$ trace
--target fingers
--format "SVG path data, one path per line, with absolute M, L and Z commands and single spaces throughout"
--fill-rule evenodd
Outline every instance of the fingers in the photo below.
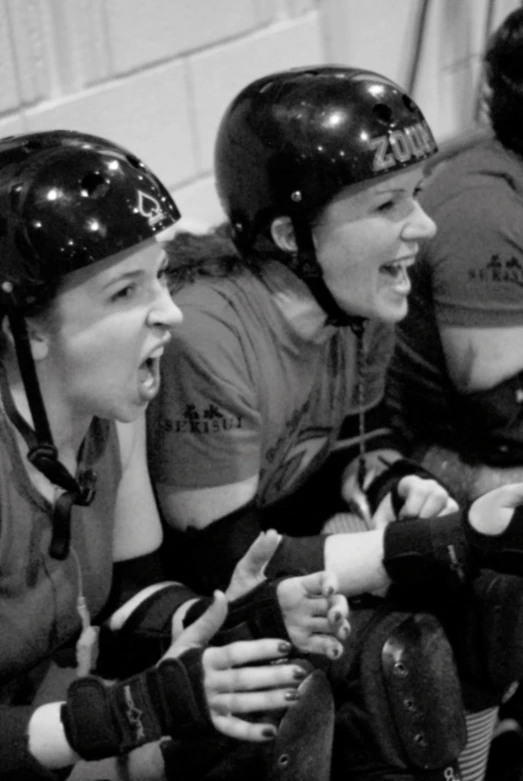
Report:
M 338 581 L 335 573 L 327 571 L 321 571 L 299 577 L 300 582 L 305 594 L 310 597 L 316 597 L 320 596 L 329 597 L 338 590 Z
M 327 617 L 331 632 L 342 642 L 346 640 L 350 633 L 349 610 L 348 602 L 345 596 L 340 594 L 334 594 L 330 599 L 330 605 L 327 613 Z
M 295 688 L 289 689 L 282 688 L 263 691 L 241 692 L 226 692 L 211 694 L 208 698 L 209 709 L 218 715 L 235 714 L 233 715 L 257 713 L 265 711 L 276 711 L 285 709 L 298 700 L 300 695 Z
M 316 633 L 310 635 L 304 643 L 305 648 L 301 649 L 308 653 L 323 655 L 332 660 L 335 660 L 341 657 L 344 651 L 344 644 L 331 635 Z
M 193 623 L 186 629 L 181 634 L 164 655 L 163 659 L 172 658 L 179 655 L 189 648 L 197 646 L 202 647 L 207 645 L 212 638 L 221 627 L 227 615 L 228 607 L 226 598 L 223 592 L 215 591 L 213 597 L 213 602 L 205 612 Z
M 503 486 L 501 490 L 505 489 L 503 498 L 506 507 L 514 508 L 522 504 L 523 504 L 523 483 L 516 483 Z
M 442 513 L 447 506 L 450 498 L 446 490 L 437 481 L 428 479 L 423 479 L 413 475 L 409 475 L 401 480 L 398 485 L 398 494 L 406 499 L 405 500 L 400 513 L 400 517 L 423 518 L 428 518 Z
M 263 582 L 265 578 L 264 571 L 268 563 L 274 554 L 280 543 L 282 536 L 272 529 L 260 534 L 237 564 L 226 592 L 227 600 L 232 601 L 242 596 Z
M 308 672 L 297 664 L 288 663 L 284 664 L 274 664 L 259 666 L 247 666 L 238 668 L 216 669 L 206 672 L 205 685 L 212 697 L 216 694 L 228 694 L 275 689 L 293 689 L 307 677 Z
M 253 543 L 238 564 L 243 566 L 244 577 L 248 575 L 255 577 L 262 575 L 265 568 L 277 549 L 281 540 L 281 536 L 275 530 L 271 529 L 261 533 Z
M 266 661 L 275 660 L 288 656 L 291 649 L 290 643 L 277 639 L 258 639 L 260 640 L 240 641 L 220 647 L 214 647 L 206 649 L 202 657 L 204 669 L 219 670 Z
M 266 742 L 273 739 L 276 736 L 277 730 L 275 726 L 269 723 L 251 723 L 230 715 L 211 714 L 212 720 L 214 725 L 217 730 L 228 737 L 251 742 Z

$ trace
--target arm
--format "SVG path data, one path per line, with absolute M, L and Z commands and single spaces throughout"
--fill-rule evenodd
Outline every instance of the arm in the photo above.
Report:
M 452 326 L 442 323 L 439 328 L 447 367 L 450 377 L 457 391 L 462 394 L 469 394 L 479 391 L 489 390 L 519 373 L 523 370 L 523 324 L 503 327 L 476 327 Z

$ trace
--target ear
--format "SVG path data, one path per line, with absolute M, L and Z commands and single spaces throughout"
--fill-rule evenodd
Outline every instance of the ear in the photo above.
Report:
M 26 320 L 26 326 L 33 360 L 38 361 L 43 359 L 47 356 L 49 348 L 48 339 L 42 328 L 37 325 L 35 321 L 30 320 Z M 2 333 L 10 347 L 14 351 L 14 340 L 9 319 L 5 316 L 2 323 Z
M 49 349 L 49 342 L 45 332 L 32 321 L 26 321 L 29 341 L 34 362 L 35 361 L 39 361 L 44 359 L 48 355 Z
M 297 251 L 297 247 L 294 230 L 290 217 L 286 216 L 282 216 L 273 220 L 270 227 L 271 236 L 275 244 L 282 250 L 286 252 L 292 253 Z

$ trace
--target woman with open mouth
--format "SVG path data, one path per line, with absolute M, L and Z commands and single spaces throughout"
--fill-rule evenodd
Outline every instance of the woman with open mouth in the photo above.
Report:
M 263 567 L 280 539 L 274 531 L 259 538 L 226 589 L 208 600 L 164 574 L 159 553 L 163 533 L 146 468 L 144 411 L 158 390 L 162 355 L 182 317 L 167 288 L 164 243 L 180 216 L 174 201 L 156 176 L 131 153 L 107 140 L 81 133 L 59 130 L 5 138 L 0 141 L 0 312 L 1 318 L 0 409 L 1 511 L 0 540 L 0 779 L 65 779 L 75 763 L 125 755 L 148 744 L 147 763 L 163 774 L 159 739 L 185 739 L 206 730 L 213 741 L 222 736 L 264 743 L 277 735 L 272 711 L 279 717 L 298 702 L 307 671 L 290 659 L 289 631 L 299 630 L 305 639 L 322 629 L 318 650 L 339 655 L 342 647 L 335 635 L 347 628 L 347 605 L 326 573 L 290 578 L 273 587 L 263 576 Z M 70 674 L 61 675 L 51 661 L 57 653 L 69 660 Z M 251 633 L 261 608 L 273 618 Z M 244 642 L 235 642 L 237 624 Z

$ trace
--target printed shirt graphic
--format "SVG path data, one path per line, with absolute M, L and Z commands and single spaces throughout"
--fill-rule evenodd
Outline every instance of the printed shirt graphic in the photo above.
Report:
M 356 409 L 356 340 L 350 328 L 338 329 L 322 344 L 308 342 L 295 332 L 278 309 L 265 282 L 246 271 L 238 278 L 197 281 L 174 296 L 185 316 L 162 360 L 162 383 L 160 393 L 149 407 L 149 457 L 153 480 L 177 488 L 210 487 L 238 482 L 258 474 L 260 478 L 257 500 L 261 504 L 269 503 L 298 487 L 325 460 L 345 416 Z M 382 326 L 369 324 L 367 335 L 366 404 L 371 407 L 382 395 L 385 365 L 391 352 L 390 330 Z M 271 274 L 275 264 L 269 264 L 265 277 Z

